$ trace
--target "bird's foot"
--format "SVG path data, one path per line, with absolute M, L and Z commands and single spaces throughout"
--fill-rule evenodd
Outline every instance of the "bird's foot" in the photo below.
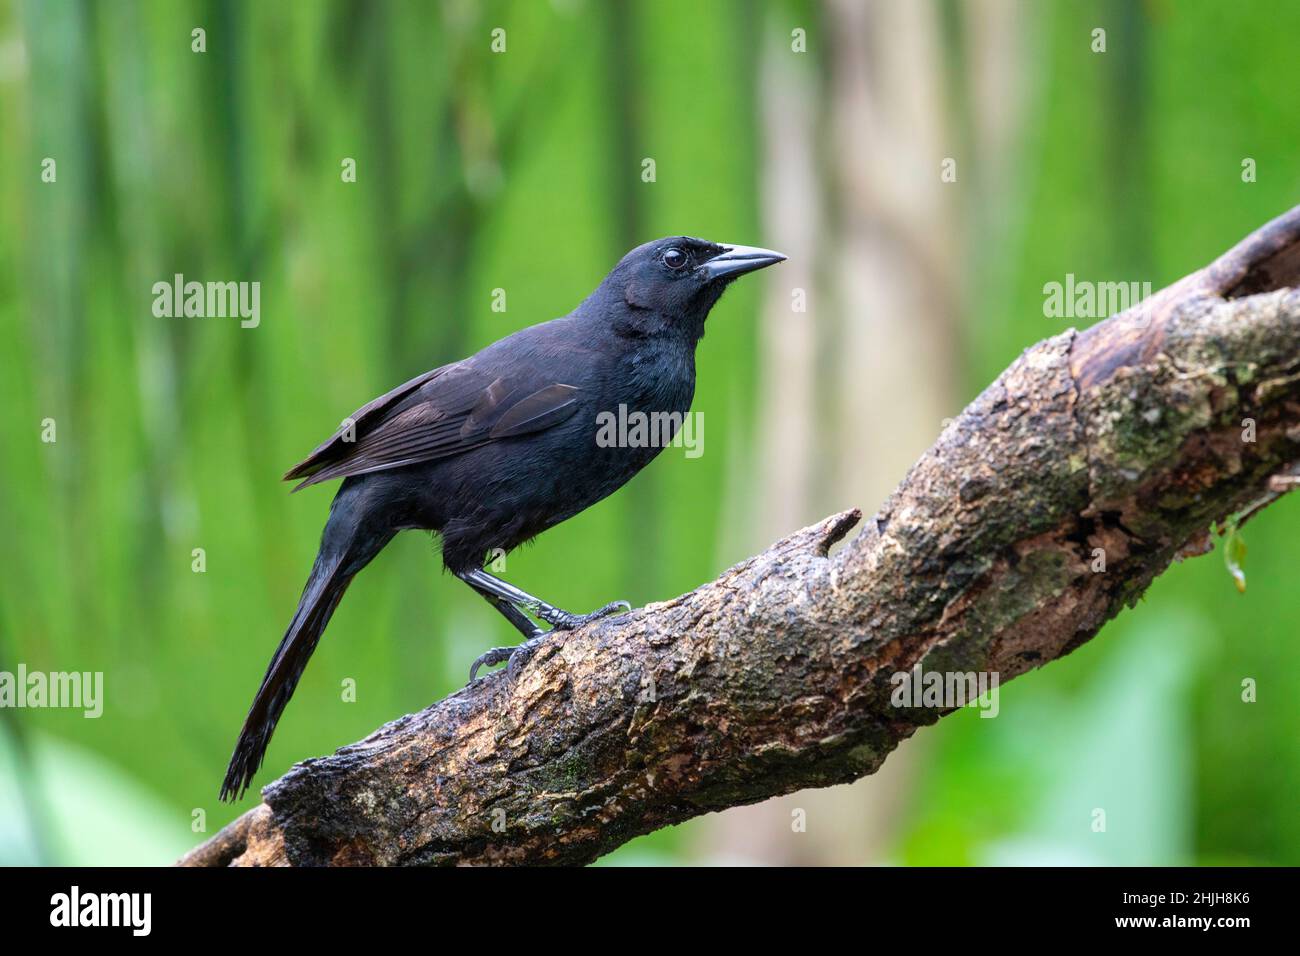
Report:
M 589 614 L 577 615 L 545 604 L 536 612 L 537 617 L 552 625 L 553 631 L 534 630 L 534 637 L 519 645 L 492 648 L 478 657 L 471 665 L 469 683 L 474 682 L 480 668 L 508 662 L 507 672 L 513 680 L 522 668 L 534 654 L 542 638 L 556 631 L 569 631 L 588 623 L 614 614 L 628 612 L 631 608 L 627 601 L 615 601 Z
M 519 645 L 493 648 L 478 657 L 471 665 L 469 683 L 474 681 L 481 666 L 492 666 L 504 662 L 508 662 L 506 670 L 512 679 L 518 675 L 519 671 L 535 653 L 542 637 L 548 632 L 543 632 L 536 637 Z
M 611 615 L 630 611 L 630 604 L 625 601 L 614 601 L 599 609 L 588 614 L 582 615 L 573 614 L 558 608 L 545 608 L 537 616 L 551 625 L 554 629 L 563 631 L 572 630 L 591 622 Z

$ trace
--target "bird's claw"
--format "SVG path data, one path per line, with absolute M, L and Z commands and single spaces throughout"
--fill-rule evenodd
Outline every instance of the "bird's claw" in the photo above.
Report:
M 591 622 L 618 613 L 627 613 L 631 608 L 628 602 L 619 600 L 612 602 L 597 610 L 585 615 L 578 615 L 558 609 L 549 609 L 537 615 L 557 630 L 572 630 Z
M 471 665 L 469 683 L 474 681 L 481 666 L 492 666 L 504 662 L 508 662 L 506 671 L 512 679 L 517 677 L 519 670 L 535 654 L 541 635 L 520 645 L 493 648 L 478 657 Z
M 479 668 L 483 666 L 492 666 L 508 660 L 514 649 L 513 647 L 497 647 L 489 650 L 474 660 L 470 669 L 469 684 L 476 680 Z
M 532 656 L 536 650 L 541 638 L 552 632 L 539 631 L 534 638 L 519 645 L 492 648 L 477 658 L 471 665 L 469 682 L 476 680 L 480 667 L 508 662 L 507 671 L 512 680 Z M 578 615 L 555 608 L 549 608 L 536 615 L 559 631 L 567 631 L 611 615 L 630 611 L 630 604 L 625 601 L 614 601 L 597 610 L 585 615 Z

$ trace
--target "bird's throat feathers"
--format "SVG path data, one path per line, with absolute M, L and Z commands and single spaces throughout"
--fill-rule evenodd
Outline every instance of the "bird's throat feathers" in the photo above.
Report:
M 701 290 L 685 308 L 665 309 L 641 280 L 632 277 L 623 285 L 621 302 L 613 302 L 607 312 L 611 327 L 620 335 L 633 338 L 675 338 L 695 344 L 704 336 L 706 320 L 710 311 L 725 289 L 725 282 Z
M 681 338 L 664 338 L 660 337 L 632 350 L 625 360 L 623 373 L 629 408 L 650 414 L 657 412 L 687 412 L 691 408 L 695 384 L 695 343 Z

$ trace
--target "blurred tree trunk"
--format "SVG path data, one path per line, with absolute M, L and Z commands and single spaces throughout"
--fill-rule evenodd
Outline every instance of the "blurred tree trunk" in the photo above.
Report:
M 763 205 L 768 235 L 780 236 L 791 265 L 764 305 L 761 363 L 761 516 L 753 545 L 849 500 L 878 501 L 923 450 L 941 420 L 954 411 L 960 360 L 957 310 L 966 259 L 963 184 L 987 169 L 965 150 L 946 98 L 950 79 L 992 94 L 967 105 L 980 108 L 974 127 L 994 129 L 1002 146 L 1015 128 L 1015 112 L 1001 113 L 1000 95 L 1016 75 L 1014 4 L 993 3 L 969 40 L 969 78 L 956 72 L 935 3 L 866 3 L 838 0 L 825 4 L 819 30 L 808 24 L 810 54 L 793 54 L 784 21 L 774 17 L 762 64 L 765 139 Z M 730 812 L 721 818 L 710 850 L 727 858 L 743 855 L 770 863 L 839 863 L 877 861 L 887 851 L 894 815 L 911 774 L 907 748 L 866 787 L 806 792 Z M 836 819 L 835 838 L 790 837 L 791 813 L 798 808 L 814 818 Z M 942 183 L 939 163 L 948 156 L 957 160 L 958 182 Z M 795 309 L 794 289 L 806 295 L 807 312 Z M 821 116 L 801 106 L 814 101 L 826 104 Z M 815 146 L 829 139 L 834 146 L 824 155 Z

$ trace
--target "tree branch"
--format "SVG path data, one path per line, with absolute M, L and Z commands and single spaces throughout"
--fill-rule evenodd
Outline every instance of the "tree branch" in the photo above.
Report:
M 831 557 L 828 551 L 860 517 L 852 510 L 800 531 L 687 595 L 546 641 L 514 681 L 497 673 L 334 754 L 299 764 L 263 790 L 264 802 L 181 860 L 183 865 L 518 863 L 586 863 L 639 835 L 698 815 L 807 788 L 848 782 L 875 771 L 898 743 L 945 711 L 892 706 L 890 676 L 900 671 L 997 672 L 1002 682 L 1078 648 L 1176 559 L 1209 550 L 1212 523 L 1265 506 L 1295 484 L 1300 464 L 1300 213 L 1298 207 L 1256 232 L 1212 264 L 1135 307 L 1082 332 L 1068 331 L 1031 347 L 945 430 L 859 535 Z

